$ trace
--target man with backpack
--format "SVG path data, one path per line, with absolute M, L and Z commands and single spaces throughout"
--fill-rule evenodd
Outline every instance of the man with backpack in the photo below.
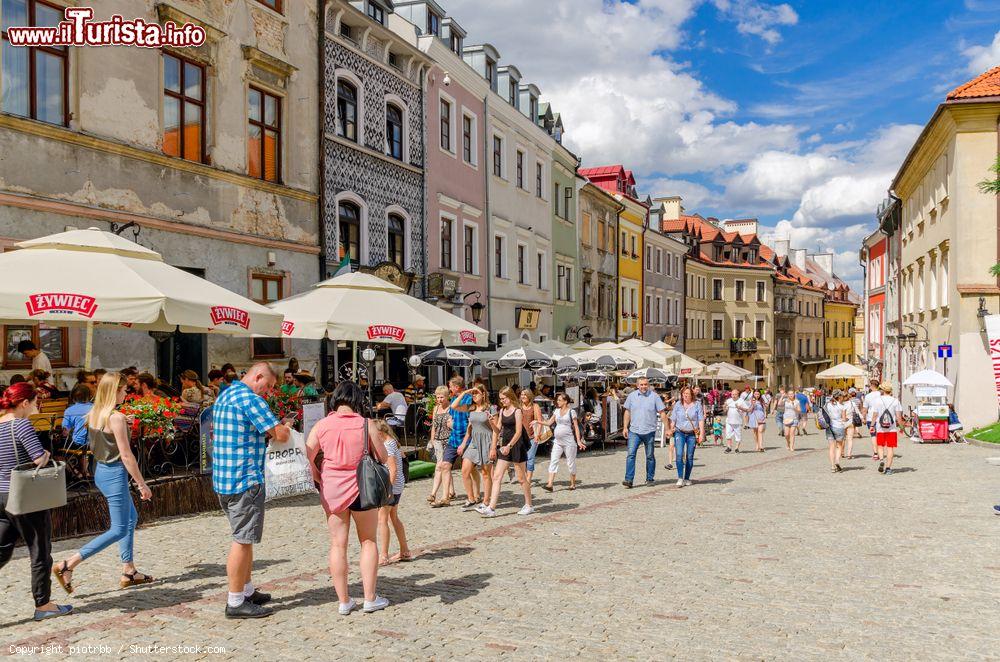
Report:
M 864 419 L 868 424 L 870 436 L 872 444 L 872 461 L 878 461 L 878 450 L 875 426 L 871 422 L 869 415 L 870 410 L 873 408 L 873 403 L 878 400 L 881 395 L 879 389 L 879 381 L 873 378 L 870 382 L 870 387 L 863 399 L 861 408 L 861 412 Z
M 875 429 L 879 461 L 878 472 L 891 476 L 894 453 L 898 440 L 898 431 L 902 424 L 902 407 L 900 402 L 892 396 L 892 385 L 884 381 L 879 387 L 879 396 L 872 399 L 871 404 L 867 411 L 869 426 Z

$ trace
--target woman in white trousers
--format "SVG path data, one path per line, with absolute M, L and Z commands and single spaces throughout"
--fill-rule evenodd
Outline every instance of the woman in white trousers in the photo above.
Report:
M 582 450 L 586 447 L 581 441 L 576 409 L 572 408 L 570 398 L 564 393 L 559 393 L 556 397 L 557 408 L 550 419 L 542 422 L 546 425 L 555 425 L 551 455 L 549 467 L 548 483 L 542 488 L 549 492 L 553 492 L 553 482 L 558 471 L 560 458 L 565 455 L 567 464 L 570 474 L 570 490 L 574 490 L 576 485 L 576 461 L 577 449 Z

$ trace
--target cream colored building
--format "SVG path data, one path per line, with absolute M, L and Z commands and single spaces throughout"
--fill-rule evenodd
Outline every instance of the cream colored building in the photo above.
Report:
M 907 343 L 889 337 L 901 346 L 901 382 L 918 369 L 933 368 L 944 373 L 955 385 L 953 397 L 966 429 L 997 421 L 997 394 L 979 305 L 994 315 L 1000 306 L 1000 279 L 990 275 L 990 267 L 1000 261 L 998 196 L 982 194 L 976 185 L 991 175 L 989 168 L 996 162 L 1000 135 L 1000 66 L 951 92 L 935 112 L 904 161 L 891 186 L 902 205 L 900 262 L 901 332 L 909 337 Z M 946 363 L 935 356 L 939 344 L 952 344 L 955 356 Z M 912 393 L 903 389 L 904 408 L 914 404 Z

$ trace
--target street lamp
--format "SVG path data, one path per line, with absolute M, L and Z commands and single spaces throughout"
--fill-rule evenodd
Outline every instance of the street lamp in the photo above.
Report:
M 482 318 L 483 312 L 486 307 L 480 300 L 482 294 L 478 291 L 473 291 L 463 296 L 462 299 L 463 304 L 470 296 L 476 296 L 476 301 L 469 305 L 473 322 L 478 325 Z

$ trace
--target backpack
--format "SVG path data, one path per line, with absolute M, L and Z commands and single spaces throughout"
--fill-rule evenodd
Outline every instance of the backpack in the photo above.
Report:
M 832 422 L 826 405 L 820 409 L 819 415 L 817 417 L 817 424 L 820 429 L 827 429 L 832 426 Z
M 892 428 L 895 422 L 894 418 L 889 408 L 885 407 L 884 399 L 880 397 L 883 407 L 884 408 L 878 419 L 879 427 L 886 431 Z

